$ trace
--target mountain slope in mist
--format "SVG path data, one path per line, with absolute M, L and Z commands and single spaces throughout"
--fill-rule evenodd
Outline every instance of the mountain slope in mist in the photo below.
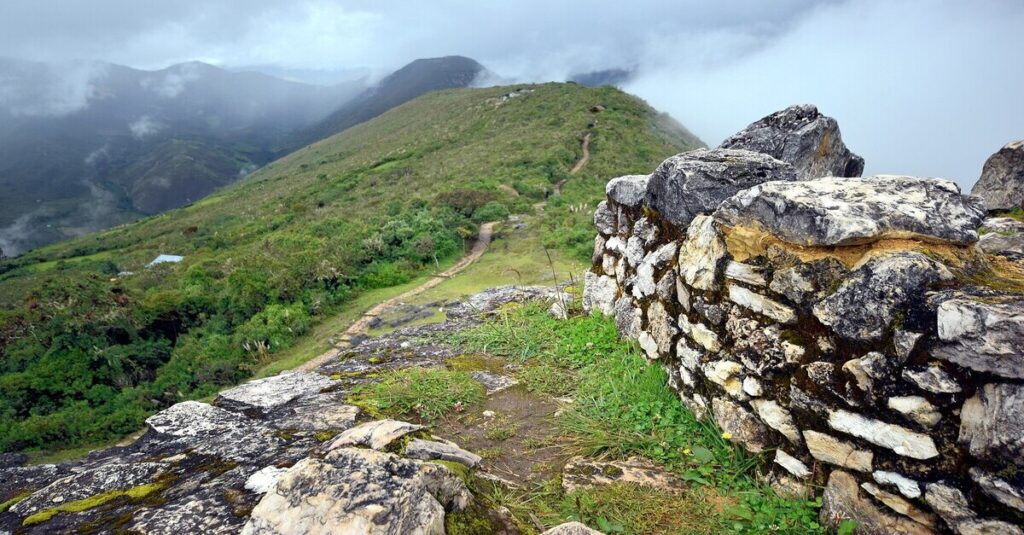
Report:
M 232 72 L 198 62 L 181 64 L 157 71 L 143 71 L 101 62 L 78 62 L 61 66 L 0 59 L 0 187 L 5 193 L 0 200 L 0 247 L 8 255 L 54 241 L 93 231 L 192 202 L 272 159 L 287 134 L 323 118 L 362 89 L 360 82 L 324 87 L 296 83 L 253 72 Z

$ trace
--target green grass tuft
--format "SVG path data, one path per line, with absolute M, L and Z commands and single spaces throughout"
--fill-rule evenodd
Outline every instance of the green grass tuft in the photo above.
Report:
M 84 511 L 98 507 L 118 498 L 126 498 L 130 500 L 140 500 L 163 488 L 164 484 L 159 482 L 142 485 L 128 489 L 109 491 L 86 498 L 72 501 L 47 509 L 42 510 L 25 518 L 22 523 L 23 526 L 29 526 L 44 522 L 61 512 L 74 513 Z
M 481 401 L 485 398 L 485 388 L 465 372 L 440 369 L 406 368 L 389 375 L 381 382 L 359 388 L 352 396 L 351 402 L 366 409 L 372 414 L 391 416 L 416 415 L 426 421 L 434 421 L 443 415 Z

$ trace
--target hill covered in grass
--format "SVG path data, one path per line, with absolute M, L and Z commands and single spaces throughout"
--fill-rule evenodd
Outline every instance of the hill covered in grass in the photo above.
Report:
M 647 171 L 669 155 L 701 144 L 685 129 L 632 96 L 612 88 L 586 88 L 571 83 L 433 92 L 274 162 L 245 179 L 194 204 L 115 229 L 35 250 L 0 265 L 0 451 L 66 446 L 109 439 L 134 431 L 149 413 L 184 399 L 203 397 L 253 374 L 324 318 L 364 291 L 400 284 L 462 256 L 481 221 L 499 219 L 509 212 L 529 212 L 546 199 L 541 230 L 545 244 L 583 257 L 592 239 L 590 216 L 608 177 Z M 571 178 L 567 172 L 581 155 L 581 141 L 589 132 L 591 160 Z M 158 254 L 183 255 L 183 263 L 145 267 Z M 559 183 L 562 195 L 548 199 Z

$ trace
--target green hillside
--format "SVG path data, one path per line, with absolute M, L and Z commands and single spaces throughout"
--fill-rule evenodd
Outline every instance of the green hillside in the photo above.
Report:
M 109 439 L 136 430 L 148 414 L 183 399 L 205 396 L 256 373 L 323 319 L 365 291 L 401 284 L 460 256 L 475 235 L 478 223 L 511 213 L 529 213 L 564 179 L 581 153 L 581 139 L 590 132 L 591 161 L 562 186 L 562 195 L 548 199 L 540 229 L 546 245 L 580 257 L 588 257 L 593 235 L 589 216 L 609 177 L 650 170 L 666 156 L 701 144 L 689 132 L 637 99 L 613 88 L 585 88 L 571 83 L 455 90 L 429 94 L 270 164 L 244 180 L 190 206 L 87 237 L 46 247 L 0 264 L 0 451 L 66 446 Z M 144 267 L 158 254 L 184 255 L 183 263 Z

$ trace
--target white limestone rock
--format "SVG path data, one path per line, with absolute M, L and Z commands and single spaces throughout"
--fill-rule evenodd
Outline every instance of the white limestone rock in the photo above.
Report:
M 797 182 L 777 181 L 763 183 L 741 191 L 723 203 L 714 213 L 715 220 L 727 226 L 759 226 L 783 241 L 802 246 L 837 246 L 870 243 L 881 239 L 911 238 L 969 246 L 978 240 L 977 230 L 985 214 L 979 198 L 962 196 L 957 185 L 949 180 L 900 176 L 880 175 L 858 179 L 829 177 Z
M 600 311 L 603 315 L 607 316 L 612 314 L 615 300 L 618 296 L 618 286 L 615 279 L 588 271 L 584 274 L 584 291 L 582 301 L 582 305 L 585 312 L 589 313 L 595 310 Z
M 423 460 L 439 460 L 455 462 L 471 468 L 478 466 L 482 460 L 480 456 L 459 447 L 453 443 L 413 438 L 406 446 L 404 454 L 407 458 Z
M 686 315 L 680 315 L 678 319 L 678 324 L 682 334 L 710 353 L 716 353 L 721 350 L 721 344 L 718 336 L 715 332 L 700 322 L 690 322 Z
M 645 198 L 649 178 L 648 175 L 627 175 L 610 180 L 606 185 L 606 193 L 610 199 L 621 205 L 631 207 L 639 207 Z
M 802 443 L 800 431 L 789 411 L 773 400 L 761 399 L 756 399 L 749 402 L 764 423 L 769 427 L 777 431 L 793 444 L 798 445 Z
M 795 311 L 791 308 L 745 288 L 731 283 L 728 287 L 728 296 L 730 301 L 759 314 L 763 315 L 776 321 L 783 324 L 787 324 L 794 323 L 797 318 Z
M 913 480 L 895 472 L 879 470 L 872 473 L 873 478 L 879 485 L 890 485 L 895 487 L 903 496 L 913 499 L 919 498 L 922 494 L 920 487 L 917 481 Z
M 768 447 L 767 430 L 758 418 L 742 405 L 723 398 L 712 398 L 712 410 L 715 420 L 723 431 L 729 434 L 749 452 L 758 453 Z
M 315 395 L 336 383 L 327 377 L 316 373 L 300 372 L 290 372 L 251 381 L 220 393 L 214 403 L 219 407 L 256 416 L 263 415 L 304 395 Z
M 472 498 L 469 491 L 456 475 L 443 466 L 403 459 L 391 454 L 356 448 L 342 448 L 331 452 L 323 459 L 311 457 L 301 460 L 280 477 L 274 489 L 266 494 L 256 506 L 242 531 L 243 535 L 282 535 L 296 533 L 323 535 L 338 533 L 355 533 L 373 535 L 387 535 L 401 533 L 415 533 L 425 535 L 445 535 L 445 511 L 461 510 L 468 506 Z
M 872 470 L 873 452 L 866 450 L 859 450 L 852 444 L 827 434 L 808 429 L 804 429 L 802 433 L 809 451 L 814 458 L 820 461 L 850 469 L 868 473 Z
M 918 396 L 898 396 L 887 399 L 887 406 L 891 409 L 903 414 L 920 425 L 926 428 L 932 428 L 941 420 L 942 416 L 935 406 L 930 403 L 924 397 Z
M 930 528 L 935 528 L 938 523 L 938 519 L 932 514 L 924 511 L 902 497 L 888 492 L 869 482 L 865 482 L 860 485 L 867 493 L 894 511 L 915 521 Z
M 655 250 L 645 256 L 643 261 L 637 269 L 637 279 L 634 284 L 633 295 L 638 298 L 643 298 L 655 294 L 657 287 L 656 282 L 654 277 L 658 271 L 668 266 L 676 254 L 678 247 L 677 242 L 669 242 Z
M 687 236 L 680 247 L 678 265 L 680 276 L 687 285 L 698 290 L 715 291 L 720 287 L 720 266 L 727 253 L 725 242 L 721 234 L 710 217 L 697 215 L 687 229 Z
M 1013 379 L 1024 379 L 1024 298 L 1003 298 L 980 300 L 957 298 L 942 302 L 937 308 L 937 333 L 943 343 L 932 349 L 932 356 L 978 371 L 991 373 Z
M 763 287 L 766 286 L 767 282 L 761 270 L 748 264 L 733 261 L 729 261 L 726 266 L 725 271 L 726 278 L 745 283 L 750 285 Z
M 264 468 L 252 474 L 246 481 L 244 487 L 245 489 L 257 494 L 264 494 L 274 488 L 282 474 L 286 473 L 288 468 L 281 468 L 271 465 Z
M 812 473 L 810 469 L 801 461 L 781 449 L 777 449 L 774 459 L 775 463 L 781 466 L 792 475 L 798 478 L 803 479 L 809 477 Z
M 971 193 L 983 197 L 986 207 L 990 210 L 1010 210 L 1024 207 L 1024 140 L 1009 142 L 990 157 L 985 163 L 980 177 L 973 187 Z
M 367 447 L 380 451 L 385 449 L 388 445 L 406 435 L 422 430 L 423 426 L 395 420 L 386 419 L 364 423 L 343 432 L 333 439 L 331 443 L 326 447 L 327 451 L 343 448 L 357 446 Z
M 970 454 L 976 458 L 984 460 L 999 461 L 1015 464 L 1024 464 L 1024 386 L 1012 384 L 987 384 L 979 387 L 974 396 L 965 401 L 961 411 L 961 422 L 958 441 L 968 447 Z
M 963 391 L 961 387 L 954 378 L 938 366 L 931 365 L 923 368 L 912 368 L 904 369 L 902 373 L 902 378 L 925 391 L 937 394 L 951 394 Z
M 607 236 L 616 234 L 618 225 L 617 214 L 609 206 L 607 201 L 601 201 L 598 205 L 594 213 L 594 223 L 600 233 Z
M 743 371 L 743 366 L 737 362 L 722 360 L 719 360 L 706 363 L 702 370 L 706 378 L 713 383 L 719 385 L 732 397 L 743 398 L 742 381 L 739 374 Z
M 840 409 L 829 412 L 828 424 L 834 429 L 855 436 L 876 445 L 890 449 L 900 455 L 921 460 L 937 457 L 939 453 L 932 438 L 927 435 L 914 432 L 902 427 L 865 417 L 859 414 Z
M 972 467 L 969 471 L 971 477 L 978 485 L 984 493 L 1006 506 L 1024 513 L 1024 490 L 992 474 L 986 472 L 977 467 Z

